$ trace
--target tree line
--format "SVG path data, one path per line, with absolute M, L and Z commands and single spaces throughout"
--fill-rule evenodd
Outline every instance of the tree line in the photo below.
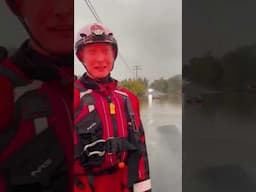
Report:
M 182 80 L 181 75 L 176 75 L 167 79 L 162 78 L 157 79 L 150 83 L 149 82 L 146 78 L 131 79 L 127 79 L 120 82 L 120 86 L 122 86 L 126 88 L 138 96 L 142 96 L 145 95 L 145 94 L 149 88 L 153 88 L 153 89 L 166 94 L 177 94 L 181 92 L 182 82 Z
M 250 45 L 248 46 L 244 46 L 230 51 L 219 57 L 213 56 L 211 52 L 209 52 L 200 57 L 195 57 L 191 59 L 187 64 L 183 66 L 183 78 L 203 86 L 210 88 L 210 89 L 223 90 L 229 89 L 230 90 L 234 89 L 238 90 L 241 89 L 256 88 L 256 77 L 255 73 L 256 69 L 256 45 Z

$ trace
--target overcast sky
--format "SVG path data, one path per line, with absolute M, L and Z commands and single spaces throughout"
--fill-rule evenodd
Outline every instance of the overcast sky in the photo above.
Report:
M 124 63 L 119 57 L 116 62 L 115 68 L 112 75 L 120 80 L 126 78 L 135 77 L 134 67 L 132 66 L 138 65 L 141 69 L 138 73 L 140 77 L 145 77 L 150 80 L 157 79 L 161 77 L 168 78 L 177 74 L 181 74 L 181 35 L 182 37 L 181 28 L 181 0 L 97 0 L 91 0 L 97 13 L 105 25 L 112 30 L 117 39 L 120 52 L 127 64 Z M 96 20 L 91 13 L 84 0 L 75 0 L 75 33 L 85 25 L 96 22 Z M 76 59 L 75 69 L 75 73 L 79 74 L 83 73 L 84 69 L 80 63 Z
M 214 56 L 221 56 L 228 52 L 243 46 L 250 45 L 256 42 L 256 27 L 255 23 L 256 13 L 255 9 L 256 5 L 256 0 L 216 0 L 212 1 L 200 0 L 183 0 L 183 6 L 182 10 L 183 14 L 183 34 L 182 38 L 183 44 L 183 63 L 186 63 L 191 57 L 201 56 L 210 50 Z
M 256 0 L 238 0 L 228 1 L 217 0 L 213 1 L 197 0 L 183 0 L 183 10 L 181 10 L 181 0 L 91 0 L 98 14 L 106 25 L 111 28 L 117 38 L 120 50 L 127 63 L 129 68 L 118 58 L 113 75 L 113 76 L 121 79 L 134 76 L 133 66 L 138 65 L 143 69 L 138 72 L 140 76 L 149 78 L 151 80 L 161 77 L 167 78 L 176 74 L 181 74 L 181 36 L 183 40 L 183 63 L 186 63 L 191 57 L 200 56 L 210 50 L 215 55 L 221 55 L 238 47 L 254 43 L 256 42 L 255 8 Z M 10 48 L 19 46 L 26 36 L 26 34 L 17 20 L 6 8 L 4 1 L 0 1 L 0 19 L 1 29 L 0 44 Z M 89 10 L 84 0 L 75 0 L 75 33 L 83 26 L 96 21 Z M 76 74 L 81 74 L 84 70 L 80 63 L 76 63 L 75 68 Z M 181 14 L 183 11 L 183 31 L 181 34 Z
M 8 48 L 8 49 L 12 48 L 16 48 L 20 46 L 20 45 L 24 40 L 24 38 L 27 38 L 27 35 L 21 24 L 18 21 L 12 14 L 11 11 L 9 11 L 4 1 L 0 1 L 0 29 L 1 33 L 0 38 L 0 46 L 3 46 Z

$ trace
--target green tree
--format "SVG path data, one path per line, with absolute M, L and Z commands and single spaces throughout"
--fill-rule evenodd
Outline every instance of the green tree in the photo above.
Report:
M 219 81 L 222 75 L 222 62 L 220 59 L 213 56 L 209 52 L 207 53 L 201 57 L 195 57 L 191 59 L 190 60 L 188 65 L 184 65 L 183 68 L 183 76 L 185 79 L 189 79 L 189 80 L 202 85 L 212 87 L 218 87 L 220 82 Z
M 189 63 L 183 66 L 183 78 L 203 86 L 216 89 L 244 89 L 248 87 L 251 87 L 256 84 L 256 77 L 255 73 L 256 69 L 256 45 L 252 45 L 248 46 L 244 46 L 228 52 L 221 57 L 215 57 L 208 53 L 200 57 L 195 57 L 190 60 Z
M 181 91 L 182 83 L 182 79 L 181 75 L 176 75 L 172 77 L 170 77 L 170 78 L 166 80 L 167 79 L 161 78 L 156 80 L 151 83 L 150 87 L 158 91 L 169 94 L 170 93 L 177 93 Z
M 127 80 L 122 81 L 118 84 L 121 86 L 126 88 L 136 95 L 139 96 L 139 97 L 144 95 L 147 89 L 147 86 L 146 86 L 144 81 L 140 79 L 136 80 L 129 79 Z
M 167 93 L 168 88 L 168 84 L 166 80 L 163 78 L 159 78 L 161 79 L 156 80 L 151 83 L 150 87 L 161 92 L 166 93 Z
M 231 51 L 227 53 L 221 58 L 223 62 L 223 68 L 224 74 L 222 78 L 222 81 L 223 87 L 231 89 L 243 89 L 246 87 L 250 86 L 250 84 L 252 84 L 256 83 L 256 77 L 255 73 L 256 69 L 256 45 L 250 45 L 252 46 L 247 46 L 241 47 L 233 51 Z
M 181 75 L 178 75 L 174 76 L 168 79 L 167 82 L 168 86 L 167 91 L 167 93 L 177 93 L 181 92 L 182 84 L 182 79 Z

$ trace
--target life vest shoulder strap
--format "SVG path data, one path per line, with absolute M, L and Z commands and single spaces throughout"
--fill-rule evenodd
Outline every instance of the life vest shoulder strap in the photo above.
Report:
M 3 76 L 7 77 L 12 83 L 13 85 L 13 87 L 23 86 L 29 83 L 28 82 L 28 81 L 18 75 L 17 74 L 17 73 L 12 70 L 11 70 L 3 64 L 1 64 L 0 67 L 0 75 Z M 8 62 L 7 60 L 6 62 Z
M 29 119 L 34 121 L 34 125 L 36 136 L 42 132 L 47 128 L 48 128 L 48 124 L 47 117 L 51 115 L 51 109 L 50 102 L 47 96 L 40 93 L 38 91 L 42 86 L 43 83 L 40 81 L 34 81 L 30 82 L 26 81 L 14 72 L 11 70 L 3 66 L 0 66 L 0 75 L 5 76 L 11 80 L 13 84 L 13 88 L 14 102 L 15 106 L 11 122 L 8 127 L 4 129 L 0 136 L 1 143 L 0 146 L 0 153 L 4 150 L 17 132 L 19 127 L 20 122 L 24 119 L 28 120 Z

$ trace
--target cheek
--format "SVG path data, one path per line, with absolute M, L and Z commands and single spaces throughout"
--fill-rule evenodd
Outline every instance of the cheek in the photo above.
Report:
M 82 58 L 82 62 L 85 67 L 90 70 L 91 69 L 93 69 L 94 64 L 94 60 L 93 59 L 89 57 L 89 58 L 85 56 L 83 57 Z
M 93 58 L 87 55 L 81 55 L 81 58 L 82 62 L 87 64 L 90 65 L 93 63 Z
M 24 1 L 22 8 L 21 6 L 21 11 L 23 16 L 28 24 L 34 28 L 37 26 L 40 26 L 45 19 L 46 21 L 48 16 L 47 16 L 45 7 L 38 4 L 33 3 L 35 2 L 30 2 L 30 0 L 25 0 L 27 1 Z
M 45 14 L 44 12 L 40 13 L 40 12 L 33 11 L 26 14 L 25 20 L 30 30 L 34 36 L 38 36 L 42 37 L 46 36 L 46 23 L 49 18 Z
M 111 70 L 113 67 L 113 61 L 108 65 L 108 69 Z
M 112 65 L 113 65 L 114 59 L 115 58 L 111 55 L 107 57 L 106 60 L 106 61 Z

